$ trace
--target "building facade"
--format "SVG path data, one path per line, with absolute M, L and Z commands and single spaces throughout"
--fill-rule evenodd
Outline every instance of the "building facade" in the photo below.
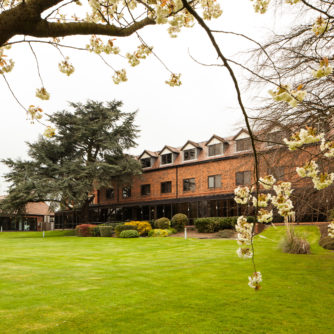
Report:
M 250 138 L 246 130 L 242 129 L 235 136 L 227 138 L 214 135 L 205 142 L 196 142 L 189 140 L 181 147 L 177 148 L 165 145 L 158 153 L 146 150 L 137 158 L 142 164 L 143 174 L 133 177 L 131 184 L 115 184 L 111 187 L 96 190 L 94 201 L 90 208 L 90 223 L 99 222 L 137 220 L 152 220 L 162 217 L 170 218 L 177 213 L 185 213 L 191 221 L 196 217 L 235 216 L 242 214 L 252 214 L 251 210 L 237 205 L 234 200 L 234 190 L 238 185 L 254 185 L 254 156 L 252 150 Z M 257 145 L 260 176 L 271 174 L 278 180 L 288 180 L 293 182 L 294 187 L 302 189 L 308 184 L 304 179 L 301 183 L 295 172 L 296 166 L 300 166 L 309 158 L 305 152 L 289 152 L 284 145 L 280 145 L 286 136 L 282 131 L 274 129 L 268 133 L 258 136 Z M 72 227 L 78 224 L 78 215 L 73 212 L 57 212 L 56 217 L 56 227 L 66 226 Z M 310 210 L 306 213 L 312 215 L 307 220 L 320 220 L 325 219 L 319 213 L 314 215 Z

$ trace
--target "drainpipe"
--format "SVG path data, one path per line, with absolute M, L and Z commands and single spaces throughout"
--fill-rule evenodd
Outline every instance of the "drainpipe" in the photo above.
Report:
M 178 197 L 178 167 L 176 167 L 176 200 Z

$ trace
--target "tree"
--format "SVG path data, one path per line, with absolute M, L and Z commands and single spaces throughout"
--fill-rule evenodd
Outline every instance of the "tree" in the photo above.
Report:
M 124 183 L 129 182 L 132 176 L 141 172 L 139 162 L 123 151 L 136 146 L 135 140 L 138 132 L 134 123 L 135 113 L 125 113 L 120 110 L 122 103 L 118 101 L 104 103 L 89 100 L 86 104 L 76 103 L 70 103 L 70 107 L 75 108 L 73 113 L 66 111 L 58 112 L 48 118 L 54 124 L 58 133 L 50 139 L 40 138 L 37 142 L 28 144 L 30 159 L 25 161 L 8 159 L 3 161 L 11 170 L 4 178 L 11 184 L 8 195 L 5 200 L 1 202 L 1 209 L 6 212 L 13 213 L 22 213 L 26 203 L 31 202 L 49 201 L 54 206 L 71 209 L 78 209 L 81 213 L 81 221 L 87 221 L 88 207 L 93 198 L 93 190 L 105 186 L 110 186 L 112 182 Z

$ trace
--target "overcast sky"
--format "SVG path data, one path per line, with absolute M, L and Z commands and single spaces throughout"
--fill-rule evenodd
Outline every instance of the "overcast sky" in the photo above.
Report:
M 122 58 L 113 55 L 105 57 L 115 69 L 127 67 L 128 81 L 116 86 L 112 80 L 113 73 L 96 55 L 81 51 L 63 50 L 64 54 L 69 56 L 75 68 L 74 74 L 69 77 L 59 72 L 58 64 L 62 59 L 54 47 L 42 45 L 33 45 L 38 56 L 44 85 L 51 95 L 50 100 L 45 102 L 35 98 L 35 90 L 41 86 L 36 69 L 36 64 L 28 45 L 21 45 L 11 49 L 8 53 L 15 61 L 15 68 L 6 76 L 18 98 L 27 108 L 30 104 L 39 105 L 49 114 L 67 108 L 68 101 L 84 102 L 88 99 L 103 101 L 116 99 L 124 102 L 124 111 L 138 110 L 136 122 L 140 130 L 138 145 L 131 153 L 140 154 L 144 149 L 153 150 L 160 150 L 164 145 L 181 146 L 189 139 L 196 141 L 208 140 L 214 133 L 223 137 L 236 133 L 243 124 L 241 112 L 238 107 L 235 93 L 232 82 L 226 70 L 221 67 L 209 67 L 200 65 L 190 58 L 190 54 L 200 62 L 210 64 L 217 63 L 216 53 L 203 30 L 198 27 L 186 29 L 175 39 L 171 39 L 167 32 L 167 26 L 149 26 L 139 32 L 148 45 L 154 46 L 154 51 L 174 73 L 181 73 L 182 86 L 172 88 L 164 83 L 171 75 L 158 60 L 152 56 L 144 60 L 136 67 L 129 67 Z M 1 140 L 0 159 L 9 158 L 27 158 L 26 141 L 35 141 L 44 130 L 40 124 L 31 124 L 26 118 L 25 113 L 11 95 L 4 81 L 0 78 L 1 105 L 0 122 L 0 136 Z M 255 14 L 251 2 L 247 0 L 223 1 L 223 14 L 221 18 L 208 23 L 212 28 L 243 33 L 260 41 L 280 24 L 272 15 Z M 244 53 L 253 46 L 241 38 L 219 35 L 219 43 L 225 55 L 231 58 L 245 61 L 249 55 Z M 140 43 L 136 37 L 118 39 L 114 42 L 121 47 L 121 53 L 132 52 Z M 243 90 L 245 105 L 254 106 L 254 101 L 258 92 Z M 89 37 L 76 37 L 72 39 L 76 45 L 85 46 Z M 238 80 L 242 83 L 247 74 L 237 69 Z M 2 179 L 0 186 L 0 194 L 5 192 L 7 187 Z M 6 172 L 5 166 L 0 165 L 0 175 Z

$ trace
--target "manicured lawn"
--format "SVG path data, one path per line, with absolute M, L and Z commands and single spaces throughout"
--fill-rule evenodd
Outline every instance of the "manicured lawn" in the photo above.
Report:
M 334 252 L 324 250 L 316 245 L 319 237 L 317 228 L 310 226 L 302 228 L 312 243 L 312 255 L 296 255 L 284 254 L 277 250 L 277 244 L 283 232 L 283 228 L 269 229 L 263 235 L 273 240 L 256 238 L 256 263 L 263 276 L 263 287 L 258 293 L 248 287 L 248 276 L 252 271 L 250 260 L 240 260 L 236 255 L 237 243 L 231 240 L 208 240 L 173 238 L 153 238 L 127 239 L 103 238 L 81 238 L 70 236 L 63 236 L 62 232 L 48 233 L 45 239 L 41 239 L 41 233 L 27 232 L 0 233 L 0 333 L 90 333 L 140 333 L 193 333 L 254 333 L 304 333 L 334 333 Z

